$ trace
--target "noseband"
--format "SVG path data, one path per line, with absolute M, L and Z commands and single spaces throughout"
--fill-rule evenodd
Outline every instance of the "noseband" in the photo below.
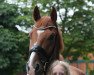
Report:
M 34 45 L 30 50 L 30 55 L 32 52 L 36 52 L 38 55 L 40 60 L 40 64 L 41 63 L 43 67 L 43 71 L 44 75 L 46 75 L 46 71 L 49 66 L 51 62 L 54 57 L 54 52 L 55 44 L 54 46 L 50 56 L 48 56 L 44 49 L 40 46 L 38 45 Z M 44 27 L 39 27 L 39 28 L 35 26 L 33 27 L 36 28 L 38 30 L 45 30 L 51 28 L 58 28 L 56 26 L 52 26 Z M 40 65 L 38 65 L 35 67 L 35 75 L 39 75 L 39 73 L 36 73 L 36 71 L 40 68 L 38 66 Z M 29 72 L 28 68 L 29 69 L 27 64 L 27 72 L 28 70 Z

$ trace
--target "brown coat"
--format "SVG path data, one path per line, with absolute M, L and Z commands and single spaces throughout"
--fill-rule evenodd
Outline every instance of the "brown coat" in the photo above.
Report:
M 69 67 L 70 73 L 70 75 L 85 75 L 85 73 L 81 70 L 73 66 L 71 66 Z

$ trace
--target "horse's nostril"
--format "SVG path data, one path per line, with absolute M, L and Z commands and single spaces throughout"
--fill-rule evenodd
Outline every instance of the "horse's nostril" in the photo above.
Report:
M 35 69 L 37 72 L 39 69 L 39 64 L 36 64 Z
M 28 70 L 29 72 L 30 68 L 28 65 Z

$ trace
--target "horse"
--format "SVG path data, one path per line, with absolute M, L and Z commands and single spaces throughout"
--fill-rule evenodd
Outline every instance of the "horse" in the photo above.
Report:
M 37 6 L 34 8 L 33 17 L 35 21 L 35 23 L 31 32 L 29 33 L 30 37 L 30 41 L 29 52 L 30 54 L 29 59 L 27 63 L 26 70 L 27 68 L 27 75 L 47 75 L 47 71 L 53 61 L 58 60 L 59 60 L 60 55 L 59 57 L 60 50 L 61 51 L 63 51 L 64 47 L 62 36 L 60 31 L 56 22 L 57 18 L 57 13 L 55 8 L 53 6 L 52 8 L 52 12 L 51 10 L 50 16 L 45 16 L 41 17 L 40 12 L 38 7 Z
M 35 24 L 31 32 L 29 33 L 30 37 L 30 47 L 29 45 L 30 57 L 28 62 L 28 66 L 27 69 L 29 70 L 31 67 L 32 66 L 35 70 L 36 75 L 40 75 L 38 74 L 42 75 L 42 74 L 46 75 L 46 71 L 48 67 L 49 67 L 51 62 L 54 60 L 59 59 L 59 50 L 62 50 L 63 49 L 63 45 L 62 41 L 61 43 L 62 39 L 60 35 L 56 21 L 57 19 L 57 15 L 56 10 L 53 6 L 52 9 L 50 16 L 45 16 L 41 17 L 38 7 L 36 6 L 34 9 L 33 15 L 35 22 Z

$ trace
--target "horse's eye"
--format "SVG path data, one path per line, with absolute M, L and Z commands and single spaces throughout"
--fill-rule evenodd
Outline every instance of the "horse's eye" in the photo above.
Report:
M 55 36 L 54 34 L 51 34 L 48 39 L 49 40 L 51 41 L 54 40 Z

